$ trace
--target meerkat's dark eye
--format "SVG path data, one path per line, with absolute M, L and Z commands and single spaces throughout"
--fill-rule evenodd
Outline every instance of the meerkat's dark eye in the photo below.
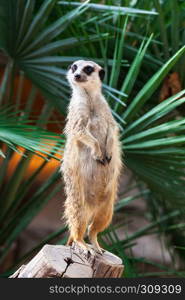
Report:
M 87 66 L 83 68 L 83 71 L 88 75 L 90 75 L 94 70 L 95 69 L 91 66 Z
M 73 73 L 77 70 L 77 65 L 75 64 L 73 64 L 71 68 Z

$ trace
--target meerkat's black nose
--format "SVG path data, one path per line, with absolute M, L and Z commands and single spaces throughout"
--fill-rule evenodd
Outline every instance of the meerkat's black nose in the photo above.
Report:
M 79 74 L 75 74 L 74 78 L 75 76 L 75 79 L 79 80 L 77 79 L 81 79 L 81 75 Z

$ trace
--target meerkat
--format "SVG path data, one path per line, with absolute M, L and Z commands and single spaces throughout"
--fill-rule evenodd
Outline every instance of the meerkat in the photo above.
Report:
M 83 240 L 88 226 L 88 236 L 93 249 L 99 253 L 103 253 L 97 239 L 97 234 L 103 231 L 108 227 L 112 219 L 114 204 L 117 195 L 118 179 L 122 167 L 121 152 L 121 148 L 119 140 L 119 126 L 113 117 L 109 106 L 102 93 L 102 83 L 105 71 L 99 65 L 91 61 L 78 60 L 69 67 L 67 74 L 67 78 L 72 89 L 72 95 L 68 109 L 67 121 L 64 132 L 66 136 L 66 143 L 61 168 L 64 180 L 66 197 L 64 214 L 70 233 L 67 245 L 71 245 L 74 242 L 87 251 L 91 250 Z

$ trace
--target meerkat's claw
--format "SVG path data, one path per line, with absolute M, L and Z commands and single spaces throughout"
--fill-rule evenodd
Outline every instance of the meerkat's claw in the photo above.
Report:
M 105 165 L 106 164 L 106 160 L 104 159 L 96 159 L 97 162 L 103 164 L 101 165 Z
M 103 255 L 103 251 L 104 252 L 102 248 L 94 246 L 93 247 L 94 251 L 99 254 L 102 255 Z
M 103 164 L 101 165 L 106 165 L 108 163 L 109 164 L 112 158 L 112 156 L 110 155 L 105 155 L 105 157 L 101 159 L 99 158 L 96 159 L 97 162 Z
M 110 162 L 112 158 L 112 156 L 107 156 L 107 154 L 105 158 L 108 163 L 110 163 Z
M 98 253 L 98 254 L 103 255 L 103 250 L 102 252 L 101 248 L 97 249 L 94 250 Z
M 89 245 L 88 249 L 89 253 L 94 256 L 95 256 L 96 253 L 93 247 L 91 248 Z
M 97 155 L 93 154 L 92 156 L 95 161 L 97 161 L 97 162 L 102 164 L 103 165 L 107 164 L 106 163 L 106 159 L 104 158 L 102 154 L 101 155 Z
M 73 242 L 76 246 L 77 247 L 81 249 L 82 249 L 83 253 L 88 257 L 90 255 L 95 255 L 95 253 L 94 249 L 93 249 L 88 245 L 84 242 L 82 241 L 75 241 Z
M 97 253 L 102 255 L 103 253 L 104 251 L 105 253 L 105 250 L 92 244 L 88 246 L 90 247 L 88 248 L 92 248 L 90 249 L 92 250 L 94 255 Z
M 102 254 L 106 251 L 104 249 L 100 247 L 97 241 L 94 241 L 92 240 L 90 245 L 88 244 L 90 248 L 94 250 L 94 252 L 99 254 L 104 255 Z

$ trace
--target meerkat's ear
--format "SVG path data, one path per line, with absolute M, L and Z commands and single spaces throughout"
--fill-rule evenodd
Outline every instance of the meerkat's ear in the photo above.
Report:
M 105 70 L 103 69 L 102 68 L 99 72 L 99 76 L 101 80 L 102 81 L 103 81 L 105 74 Z

